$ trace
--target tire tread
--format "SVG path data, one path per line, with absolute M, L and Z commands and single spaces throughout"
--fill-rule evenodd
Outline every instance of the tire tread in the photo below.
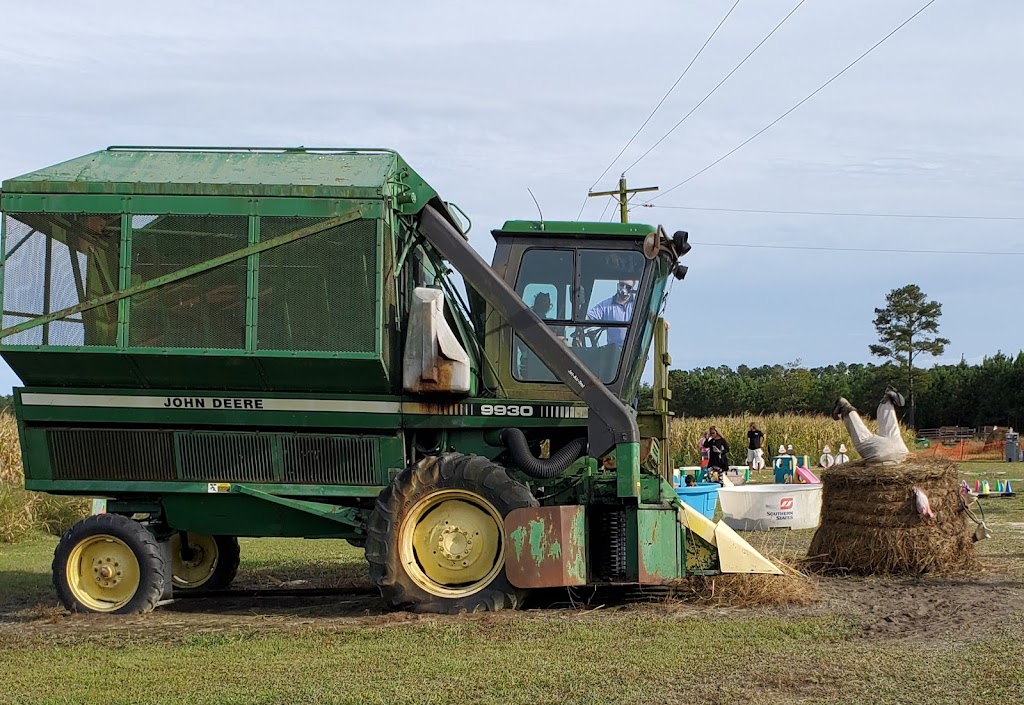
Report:
M 476 492 L 493 503 L 503 516 L 515 508 L 539 506 L 537 501 L 526 486 L 509 477 L 503 467 L 482 456 L 447 453 L 439 456 L 430 456 L 403 470 L 385 490 L 381 492 L 368 522 L 365 552 L 370 568 L 371 580 L 376 584 L 389 607 L 427 613 L 454 613 L 514 609 L 522 604 L 525 592 L 510 585 L 502 570 L 488 586 L 476 593 L 460 598 L 445 598 L 430 594 L 418 586 L 404 570 L 398 557 L 397 539 L 402 516 L 415 502 L 435 489 L 458 488 Z
M 77 601 L 67 582 L 67 561 L 73 548 L 81 541 L 96 535 L 111 535 L 123 541 L 134 553 L 139 563 L 140 577 L 139 587 L 130 601 L 110 614 L 134 614 L 152 611 L 163 596 L 164 587 L 169 578 L 170 567 L 166 562 L 156 538 L 139 522 L 118 514 L 101 514 L 88 517 L 78 522 L 63 534 L 55 550 L 51 568 L 53 585 L 62 604 L 71 612 L 95 612 Z

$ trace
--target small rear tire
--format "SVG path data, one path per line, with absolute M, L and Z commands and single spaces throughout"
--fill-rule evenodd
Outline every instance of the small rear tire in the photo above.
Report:
M 367 526 L 366 551 L 371 577 L 390 608 L 446 614 L 518 608 L 526 594 L 509 583 L 505 573 L 505 541 L 503 520 L 512 509 L 539 506 L 528 488 L 508 476 L 504 468 L 484 457 L 451 453 L 427 458 L 403 471 L 379 496 Z
M 170 538 L 172 561 L 172 581 L 175 590 L 218 590 L 227 588 L 236 577 L 240 562 L 240 547 L 236 537 L 219 535 L 215 536 L 190 532 L 175 532 Z M 182 552 L 182 534 L 187 535 L 190 552 L 187 561 Z
M 152 611 L 161 598 L 170 566 L 166 564 L 156 538 L 140 523 L 122 515 L 101 514 L 88 517 L 78 522 L 62 536 L 55 550 L 52 571 L 53 583 L 59 599 L 69 611 L 87 613 L 134 614 Z

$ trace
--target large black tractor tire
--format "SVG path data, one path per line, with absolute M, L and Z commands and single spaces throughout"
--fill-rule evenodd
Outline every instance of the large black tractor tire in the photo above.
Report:
M 86 613 L 133 614 L 152 611 L 162 596 L 170 567 L 166 562 L 156 539 L 143 525 L 127 517 L 114 514 L 102 514 L 85 518 L 74 525 L 61 538 L 55 550 L 52 568 L 53 583 L 59 599 L 69 611 Z
M 193 532 L 177 532 L 171 536 L 172 579 L 174 590 L 218 590 L 227 588 L 236 577 L 240 562 L 240 548 L 237 538 L 232 536 L 198 534 Z M 183 555 L 181 537 L 182 533 L 187 533 L 189 548 L 187 555 Z
M 371 576 L 389 607 L 427 613 L 453 613 L 514 609 L 522 604 L 526 592 L 512 586 L 505 575 L 504 562 L 506 551 L 503 520 L 512 509 L 539 506 L 528 487 L 510 478 L 502 467 L 484 457 L 451 453 L 427 458 L 404 470 L 379 496 L 367 526 L 366 552 Z

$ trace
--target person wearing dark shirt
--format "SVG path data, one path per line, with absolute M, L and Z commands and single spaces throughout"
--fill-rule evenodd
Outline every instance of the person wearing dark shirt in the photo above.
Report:
M 724 476 L 728 470 L 728 457 L 729 445 L 719 431 L 715 430 L 711 437 L 706 440 L 704 444 L 709 450 L 709 464 L 708 468 L 710 472 L 718 471 L 719 476 Z
M 534 297 L 534 301 L 531 308 L 536 315 L 543 320 L 547 320 L 558 316 L 550 316 L 553 307 L 549 293 L 541 292 Z M 552 331 L 558 336 L 564 340 L 565 338 L 565 327 L 560 325 L 549 325 Z
M 548 315 L 552 308 L 551 295 L 545 292 L 539 292 L 534 298 L 532 309 L 537 316 L 542 319 L 547 319 Z
M 763 432 L 758 429 L 757 424 L 751 421 L 747 435 L 748 439 L 748 446 L 746 459 L 746 463 L 751 470 L 755 471 L 759 471 L 765 467 L 765 463 L 763 457 L 763 447 L 765 436 Z

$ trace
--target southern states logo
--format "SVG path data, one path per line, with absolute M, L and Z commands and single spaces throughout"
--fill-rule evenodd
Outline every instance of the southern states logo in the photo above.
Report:
M 779 498 L 778 507 L 776 510 L 770 503 L 765 506 L 767 516 L 777 522 L 784 522 L 793 520 L 795 518 L 794 503 L 794 498 L 792 496 Z

